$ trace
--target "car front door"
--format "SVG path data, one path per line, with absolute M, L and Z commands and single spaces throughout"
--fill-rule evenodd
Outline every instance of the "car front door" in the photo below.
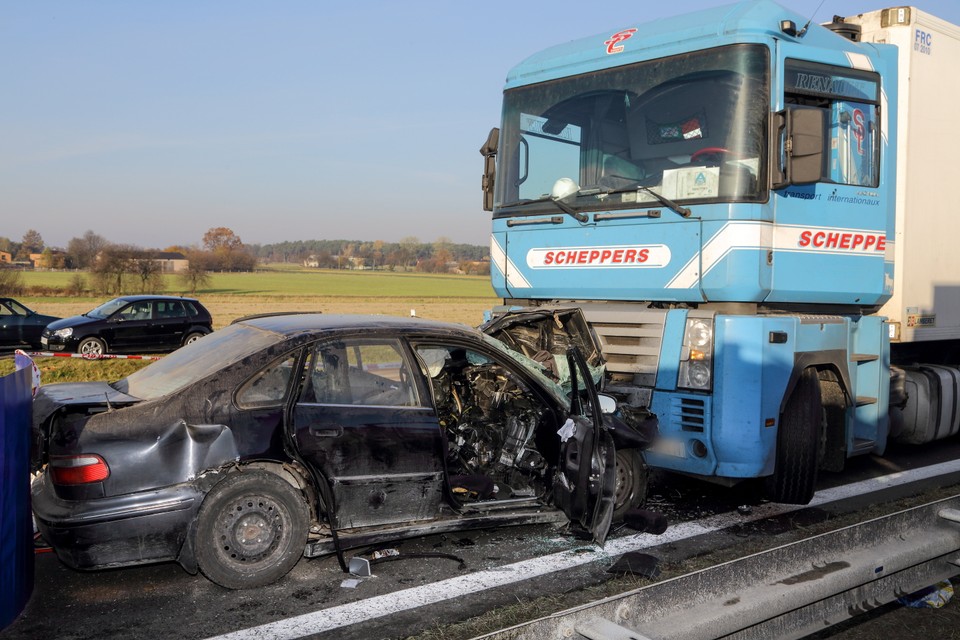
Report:
M 26 318 L 23 314 L 17 312 L 15 306 L 9 305 L 5 302 L 0 302 L 0 346 L 11 346 L 20 345 L 25 339 L 24 335 L 25 331 L 24 322 Z
M 150 347 L 152 339 L 150 335 L 153 315 L 152 302 L 140 300 L 129 304 L 119 310 L 110 317 L 107 322 L 108 329 L 104 331 L 110 350 L 115 351 L 133 352 Z
M 411 366 L 411 356 L 398 339 L 366 337 L 322 342 L 315 347 L 306 367 L 303 391 L 293 410 L 292 426 L 295 445 L 301 458 L 318 472 L 330 491 L 332 525 L 338 528 L 351 528 L 429 519 L 438 516 L 444 488 L 442 434 L 435 414 L 428 402 L 421 402 L 423 383 L 414 377 L 418 368 Z
M 596 389 L 592 383 L 590 370 L 579 349 L 571 347 L 566 356 L 571 374 L 571 409 L 569 419 L 561 430 L 561 472 L 554 477 L 555 502 L 571 520 L 590 532 L 597 543 L 603 544 L 609 531 L 615 504 L 615 449 L 611 435 L 604 425 Z

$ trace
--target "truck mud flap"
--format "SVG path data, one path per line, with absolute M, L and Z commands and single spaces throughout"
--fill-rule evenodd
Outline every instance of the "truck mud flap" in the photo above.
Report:
M 904 426 L 897 440 L 911 444 L 920 444 L 948 437 L 957 434 L 960 429 L 960 408 L 957 403 L 960 398 L 960 369 L 953 366 L 930 365 L 903 366 L 906 373 L 905 387 L 907 395 L 907 401 L 903 410 Z

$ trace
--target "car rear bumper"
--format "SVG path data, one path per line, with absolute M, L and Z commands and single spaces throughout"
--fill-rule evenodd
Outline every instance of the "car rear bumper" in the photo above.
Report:
M 72 501 L 59 498 L 45 472 L 34 481 L 32 488 L 33 511 L 39 531 L 64 563 L 76 569 L 91 569 L 176 560 L 200 505 L 202 494 L 192 484 L 181 484 L 154 490 L 92 500 Z

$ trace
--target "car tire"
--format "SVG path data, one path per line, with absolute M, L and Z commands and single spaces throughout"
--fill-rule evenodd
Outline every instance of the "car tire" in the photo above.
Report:
M 298 562 L 304 551 L 309 527 L 307 506 L 302 493 L 276 475 L 265 471 L 246 471 L 232 474 L 213 487 L 203 500 L 199 511 L 195 545 L 197 561 L 200 571 L 213 582 L 230 589 L 254 588 L 273 583 L 288 573 Z
M 89 337 L 80 341 L 77 347 L 77 353 L 85 357 L 95 358 L 107 354 L 107 348 L 105 342 L 99 338 Z
M 616 459 L 613 522 L 622 522 L 625 512 L 641 507 L 646 499 L 649 475 L 648 469 L 640 452 L 635 449 L 616 450 Z
M 809 504 L 815 492 L 824 417 L 819 378 L 816 369 L 810 367 L 803 371 L 781 414 L 778 430 L 774 473 L 765 479 L 765 493 L 771 501 L 788 504 Z
M 187 334 L 183 341 L 183 346 L 190 344 L 204 337 L 205 333 L 196 332 L 192 332 Z

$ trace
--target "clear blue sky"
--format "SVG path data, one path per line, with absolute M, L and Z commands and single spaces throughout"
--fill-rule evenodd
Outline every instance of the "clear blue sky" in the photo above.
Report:
M 444 235 L 456 242 L 487 243 L 490 216 L 481 210 L 479 148 L 498 119 L 502 83 L 510 67 L 534 52 L 562 42 L 727 2 L 720 0 L 680 0 L 672 2 L 536 0 L 327 2 L 320 0 L 249 1 L 7 0 L 0 10 L 0 235 L 19 240 L 27 229 L 38 229 L 48 245 L 62 246 L 89 228 L 114 242 L 161 248 L 176 244 L 198 244 L 207 228 L 229 226 L 248 244 L 300 239 L 398 240 L 409 235 L 428 242 Z M 821 0 L 791 0 L 786 4 L 818 21 L 896 5 L 853 0 Z M 919 8 L 960 24 L 959 0 L 930 0 Z

